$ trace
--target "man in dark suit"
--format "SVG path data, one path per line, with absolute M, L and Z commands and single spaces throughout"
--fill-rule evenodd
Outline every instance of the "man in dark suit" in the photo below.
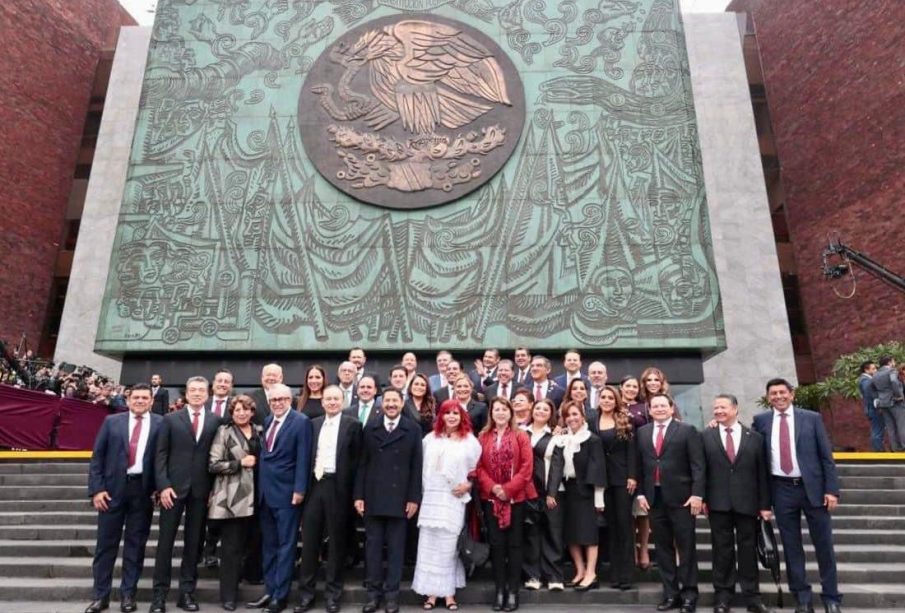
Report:
M 493 399 L 497 397 L 503 397 L 510 401 L 517 387 L 513 380 L 513 363 L 507 359 L 499 361 L 497 368 L 497 380 L 485 388 L 484 395 L 488 404 L 492 403 Z
M 360 347 L 355 347 L 350 350 L 348 357 L 348 361 L 352 362 L 356 368 L 356 374 L 355 379 L 356 385 L 364 376 L 369 376 L 373 378 L 379 389 L 381 381 L 377 373 L 365 369 L 367 358 L 364 349 Z
M 488 386 L 494 383 L 497 379 L 497 368 L 500 361 L 500 354 L 498 349 L 494 348 L 485 349 L 481 360 L 475 360 L 475 368 L 469 371 L 468 375 L 473 384 L 476 391 L 480 393 Z
M 819 414 L 793 407 L 794 392 L 790 382 L 776 377 L 766 384 L 767 399 L 773 410 L 755 415 L 752 428 L 763 436 L 770 476 L 773 507 L 782 542 L 789 586 L 797 600 L 796 613 L 809 613 L 813 611 L 811 585 L 807 582 L 801 528 L 801 514 L 804 513 L 817 559 L 822 589 L 821 597 L 827 613 L 840 613 L 842 595 L 838 592 L 837 571 L 832 537 L 831 514 L 838 504 L 839 485 L 830 442 Z
M 403 405 L 401 394 L 391 389 L 385 393 L 383 403 L 383 418 L 371 421 L 364 428 L 362 449 L 354 487 L 354 506 L 357 512 L 364 517 L 366 534 L 366 567 L 368 600 L 362 609 L 363 613 L 374 613 L 385 598 L 385 613 L 397 613 L 399 609 L 398 599 L 405 548 L 407 520 L 415 515 L 421 500 L 422 443 L 420 426 L 400 416 Z M 384 545 L 387 551 L 386 573 L 383 569 Z
M 300 412 L 291 410 L 292 399 L 291 390 L 283 384 L 273 384 L 269 390 L 271 415 L 265 424 L 263 449 L 261 453 L 257 497 L 261 525 L 266 592 L 262 598 L 246 605 L 250 608 L 265 608 L 265 613 L 279 613 L 285 609 L 293 575 L 302 503 L 307 490 L 310 465 L 312 433 L 310 420 Z
M 129 412 L 110 415 L 105 419 L 95 441 L 90 464 L 88 490 L 94 507 L 98 512 L 97 542 L 93 565 L 93 602 L 86 608 L 85 613 L 98 613 L 108 607 L 117 552 L 125 528 L 121 588 L 121 611 L 128 613 L 136 610 L 136 587 L 142 571 L 146 544 L 150 531 L 153 510 L 152 495 L 154 488 L 154 450 L 162 417 L 150 412 L 152 401 L 150 386 L 142 383 L 133 387 L 128 402 Z
M 590 389 L 590 383 L 587 376 L 581 372 L 582 363 L 580 354 L 577 350 L 571 349 L 564 354 L 563 364 L 565 371 L 554 379 L 557 385 L 563 389 L 567 389 L 573 379 L 580 379 L 585 382 L 586 389 Z
M 886 355 L 879 358 L 879 368 L 872 377 L 873 386 L 876 393 L 876 406 L 885 424 L 891 451 L 905 451 L 905 389 L 903 389 L 903 382 L 899 380 L 894 357 Z
M 453 358 L 452 354 L 448 351 L 442 350 L 437 353 L 436 358 L 437 373 L 430 375 L 428 380 L 432 393 L 447 385 L 446 376 L 446 370 L 449 363 Z
M 738 423 L 738 402 L 734 395 L 723 394 L 716 397 L 713 403 L 713 417 L 717 427 L 708 429 L 702 434 L 707 470 L 707 481 L 705 499 L 708 509 L 713 555 L 713 582 L 715 593 L 714 613 L 729 613 L 737 580 L 745 596 L 748 611 L 755 613 L 770 613 L 762 602 L 759 589 L 756 537 L 758 514 L 769 520 L 772 516 L 766 463 L 762 436 Z
M 200 610 L 194 596 L 197 577 L 197 565 L 212 480 L 208 470 L 210 446 L 221 422 L 203 407 L 208 397 L 208 381 L 203 377 L 191 377 L 186 384 L 186 409 L 170 413 L 163 419 L 155 450 L 155 478 L 160 497 L 159 533 L 154 572 L 152 613 L 164 613 L 166 598 L 170 587 L 172 571 L 172 553 L 178 529 L 184 512 L 183 539 L 184 543 L 180 573 L 180 593 L 177 606 L 186 611 Z
M 532 383 L 530 373 L 530 369 L 532 357 L 529 349 L 525 347 L 517 347 L 514 352 L 513 361 L 514 365 L 513 372 L 513 380 L 516 384 L 517 388 L 521 387 L 530 388 Z
M 343 574 L 346 552 L 346 543 L 351 526 L 352 496 L 362 438 L 362 426 L 356 418 L 342 413 L 343 395 L 338 386 L 329 386 L 324 390 L 322 403 L 326 415 L 312 419 L 312 442 L 310 488 L 303 513 L 302 530 L 303 543 L 300 578 L 300 603 L 294 611 L 300 613 L 312 609 L 315 602 L 315 588 L 321 544 L 326 537 L 328 544 L 328 557 L 325 567 L 325 587 L 326 609 L 328 613 L 338 613 L 343 589 Z
M 698 591 L 695 528 L 695 517 L 701 512 L 706 484 L 706 469 L 701 436 L 693 426 L 674 420 L 675 406 L 673 399 L 666 394 L 656 394 L 649 399 L 652 422 L 640 428 L 637 437 L 639 507 L 649 512 L 652 532 L 656 548 L 656 557 L 663 588 L 663 599 L 657 606 L 658 611 L 680 608 L 682 613 L 691 613 L 696 610 Z M 677 569 L 676 560 L 677 550 L 679 560 Z
M 868 419 L 870 424 L 870 436 L 872 451 L 881 452 L 885 451 L 884 439 L 885 435 L 885 429 L 883 417 L 876 405 L 877 393 L 872 380 L 873 375 L 877 372 L 877 364 L 872 361 L 865 361 L 860 366 L 860 373 L 858 379 L 859 392 L 861 396 L 865 415 Z
M 530 388 L 535 401 L 544 398 L 549 399 L 558 407 L 562 401 L 566 390 L 548 377 L 552 368 L 549 359 L 541 355 L 536 355 L 532 358 L 530 372 L 532 382 Z
M 337 372 L 337 381 L 344 398 L 343 407 L 344 409 L 358 402 L 357 384 L 355 384 L 356 370 L 354 364 L 348 361 L 344 361 L 339 366 Z
M 343 411 L 345 414 L 356 418 L 363 426 L 380 414 L 381 398 L 376 398 L 377 385 L 375 379 L 369 376 L 364 376 L 359 382 L 357 386 L 357 401 Z
M 450 360 L 447 365 L 445 376 L 446 384 L 442 387 L 436 388 L 432 388 L 437 407 L 443 402 L 455 396 L 453 388 L 453 384 L 459 376 L 464 374 L 462 370 L 461 363 L 457 360 Z
M 162 416 L 167 414 L 169 410 L 169 397 L 168 390 L 163 387 L 162 377 L 158 374 L 153 374 L 150 379 L 152 396 L 153 399 L 152 412 Z
M 212 394 L 205 404 L 205 410 L 210 412 L 218 419 L 222 421 L 229 421 L 229 405 L 232 398 L 233 382 L 233 374 L 228 369 L 220 369 L 214 375 L 212 385 Z M 206 522 L 206 530 L 201 564 L 207 568 L 215 568 L 220 564 L 216 554 L 216 548 L 221 536 L 220 522 Z
M 254 390 L 251 395 L 255 403 L 255 408 L 254 423 L 258 425 L 263 426 L 267 418 L 271 413 L 269 403 L 269 390 L 274 385 L 283 383 L 283 368 L 278 364 L 272 363 L 266 365 L 262 368 L 261 379 L 261 388 Z

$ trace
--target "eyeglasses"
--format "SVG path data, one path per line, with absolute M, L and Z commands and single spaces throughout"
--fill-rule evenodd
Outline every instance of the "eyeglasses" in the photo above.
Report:
M 271 404 L 290 401 L 292 397 L 274 397 L 276 398 L 271 398 L 269 399 L 269 403 Z

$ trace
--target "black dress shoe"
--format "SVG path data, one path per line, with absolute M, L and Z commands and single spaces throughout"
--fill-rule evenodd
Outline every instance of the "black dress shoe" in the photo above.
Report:
M 832 601 L 824 602 L 825 612 L 828 613 L 841 613 L 841 608 L 840 604 Z
M 596 579 L 589 584 L 579 584 L 574 587 L 575 591 L 582 592 L 588 591 L 593 589 L 597 589 L 599 586 L 599 581 L 600 580 Z
M 397 600 L 387 600 L 385 607 L 385 613 L 399 613 L 400 608 Z
M 225 610 L 230 611 L 234 611 L 238 608 L 236 602 L 232 601 L 226 601 L 222 603 L 222 608 Z
M 656 607 L 656 611 L 664 611 L 681 608 L 682 602 L 680 598 L 676 596 L 671 598 L 664 598 Z
M 696 601 L 686 600 L 682 602 L 680 609 L 680 613 L 695 613 L 696 609 Z
M 713 609 L 713 613 L 730 613 L 730 605 L 726 603 L 717 603 Z
M 326 602 L 325 610 L 329 613 L 338 613 L 340 610 L 340 606 L 338 601 L 329 599 Z
M 797 604 L 794 610 L 794 613 L 814 613 L 814 609 L 811 603 L 805 604 Z
M 505 605 L 505 592 L 502 590 L 497 590 L 492 608 L 493 611 L 502 611 Z
M 299 604 L 293 609 L 293 613 L 303 613 L 313 608 L 315 603 L 315 598 L 310 596 L 302 599 Z
M 123 613 L 132 613 L 137 610 L 136 600 L 134 596 L 122 596 L 121 598 L 120 611 Z
M 268 604 L 264 609 L 264 613 L 280 613 L 286 608 L 287 604 L 286 600 L 282 599 L 271 599 Z
M 630 583 L 620 583 L 618 587 L 619 587 L 619 590 L 623 591 L 627 591 L 633 589 L 633 585 Z
M 748 604 L 747 611 L 751 613 L 774 613 L 773 609 L 768 607 L 762 603 L 757 603 L 753 604 Z
M 165 600 L 161 599 L 155 599 L 152 603 L 148 613 L 166 613 L 166 607 Z
M 379 601 L 376 599 L 369 599 L 366 603 L 362 608 L 362 613 L 375 613 L 379 607 Z
M 109 608 L 109 599 L 99 599 L 91 602 L 85 610 L 85 613 L 98 613 Z
M 246 603 L 246 608 L 251 609 L 257 609 L 266 607 L 269 602 L 271 598 L 269 594 L 265 594 L 256 600 Z
M 181 594 L 177 602 L 177 607 L 185 611 L 194 612 L 199 611 L 200 608 L 194 597 L 192 593 L 185 593 Z
M 505 606 L 503 610 L 509 612 L 516 611 L 519 607 L 519 595 L 517 590 L 514 590 L 507 595 Z

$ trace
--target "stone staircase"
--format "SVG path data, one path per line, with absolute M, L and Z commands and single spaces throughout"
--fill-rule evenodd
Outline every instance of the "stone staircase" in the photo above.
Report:
M 71 602 L 76 609 L 91 598 L 91 558 L 95 544 L 96 516 L 86 497 L 87 462 L 54 463 L 22 463 L 0 462 L 0 610 L 7 610 L 3 602 Z M 839 574 L 846 611 L 861 609 L 905 609 L 905 464 L 839 464 L 843 490 L 842 503 L 834 518 L 834 528 Z M 584 593 L 522 592 L 522 603 L 555 608 L 583 605 L 653 605 L 659 600 L 660 590 L 656 569 L 639 575 L 636 589 L 622 593 L 608 588 L 606 570 L 602 571 L 602 589 Z M 710 536 L 705 520 L 699 520 L 698 544 L 701 574 L 701 608 L 712 605 Z M 459 597 L 462 604 L 489 603 L 493 595 L 487 567 L 479 571 Z M 155 519 L 147 549 L 146 567 L 138 595 L 140 604 L 150 601 L 150 580 L 156 548 L 157 526 Z M 203 603 L 218 603 L 216 572 L 201 568 L 197 595 Z M 365 597 L 359 568 L 349 573 L 345 603 L 363 603 Z M 775 602 L 776 589 L 767 571 L 762 571 L 762 588 L 768 600 Z M 241 586 L 242 598 L 252 599 L 262 592 L 261 586 Z M 816 563 L 807 565 L 811 579 L 819 593 Z M 404 603 L 415 604 L 419 598 L 404 587 Z M 792 600 L 784 584 L 785 604 L 788 609 Z M 175 557 L 181 556 L 181 544 L 177 543 Z

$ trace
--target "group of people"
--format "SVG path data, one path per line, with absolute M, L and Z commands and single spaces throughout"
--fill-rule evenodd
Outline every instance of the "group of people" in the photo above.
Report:
M 466 585 L 462 543 L 483 538 L 489 544 L 496 612 L 518 610 L 520 590 L 597 589 L 600 545 L 607 547 L 611 588 L 631 590 L 636 568 L 649 568 L 648 537 L 652 534 L 663 593 L 656 610 L 696 611 L 698 592 L 695 518 L 706 512 L 712 534 L 715 613 L 728 613 L 738 582 L 750 612 L 767 613 L 759 593 L 756 548 L 757 520 L 775 517 L 782 538 L 789 584 L 801 613 L 814 611 L 801 537 L 801 513 L 807 519 L 820 570 L 823 603 L 828 613 L 840 611 L 830 518 L 840 496 L 831 449 L 820 415 L 793 408 L 794 388 L 782 378 L 768 381 L 765 394 L 772 409 L 756 416 L 750 429 L 738 422 L 738 401 L 729 393 L 713 399 L 713 422 L 702 432 L 681 420 L 665 374 L 654 367 L 611 384 L 604 364 L 594 361 L 584 371 L 578 351 L 566 352 L 563 375 L 551 379 L 551 361 L 519 347 L 511 361 L 489 348 L 468 372 L 445 350 L 436 355 L 437 373 L 422 374 L 412 353 L 391 369 L 386 387 L 366 366 L 365 350 L 354 348 L 331 384 L 322 366 L 309 367 L 297 396 L 284 384 L 281 366 L 269 363 L 262 370 L 260 390 L 234 395 L 232 373 L 218 370 L 210 384 L 202 377 L 190 377 L 185 388 L 186 408 L 160 416 L 152 410 L 161 385 L 132 385 L 128 412 L 107 417 L 98 435 L 90 467 L 89 494 L 98 513 L 98 542 L 94 562 L 94 599 L 85 613 L 95 613 L 109 607 L 114 562 L 124 529 L 121 611 L 132 611 L 155 501 L 161 506 L 150 613 L 166 612 L 177 529 L 183 522 L 178 608 L 198 611 L 195 589 L 198 563 L 220 567 L 220 596 L 224 609 L 235 610 L 240 580 L 264 579 L 264 595 L 245 606 L 275 613 L 286 610 L 301 536 L 296 613 L 315 607 L 318 571 L 324 569 L 323 604 L 329 613 L 340 611 L 347 560 L 359 526 L 363 527 L 367 600 L 362 613 L 397 612 L 407 546 L 416 553 L 411 590 L 423 597 L 423 608 L 457 610 L 456 592 Z M 565 552 L 573 570 L 566 576 Z
M 858 384 L 863 403 L 865 414 L 870 422 L 870 440 L 873 451 L 882 452 L 887 450 L 897 452 L 905 451 L 905 393 L 903 393 L 903 382 L 905 382 L 905 364 L 897 366 L 895 358 L 889 355 L 879 357 L 878 362 L 866 361 L 861 364 Z

